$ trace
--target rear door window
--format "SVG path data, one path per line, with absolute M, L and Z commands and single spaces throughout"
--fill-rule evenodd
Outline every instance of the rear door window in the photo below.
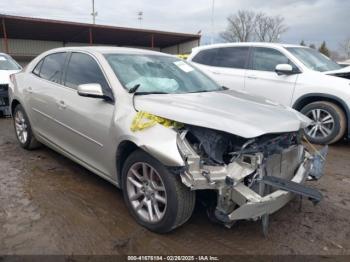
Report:
M 222 67 L 241 69 L 245 69 L 248 60 L 249 52 L 249 47 L 226 47 L 224 48 L 220 48 L 220 49 L 216 57 L 217 63 L 216 61 L 217 66 Z
M 52 54 L 45 57 L 42 63 L 39 76 L 42 78 L 55 83 L 61 83 L 61 79 L 65 61 L 66 57 L 66 53 L 54 53 L 56 54 Z
M 33 71 L 34 74 L 38 76 L 40 76 L 40 70 L 43 63 L 43 60 L 45 59 L 40 60 L 40 61 L 36 66 Z

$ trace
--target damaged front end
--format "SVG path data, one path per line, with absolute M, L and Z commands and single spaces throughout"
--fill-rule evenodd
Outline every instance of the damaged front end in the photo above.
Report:
M 279 134 L 264 135 L 253 139 L 247 139 L 216 130 L 188 125 L 186 125 L 178 131 L 177 145 L 186 165 L 185 171 L 181 173 L 182 182 L 193 190 L 211 189 L 217 191 L 217 203 L 214 214 L 217 219 L 229 227 L 235 221 L 243 219 L 255 219 L 263 218 L 264 232 L 266 232 L 268 215 L 278 210 L 289 202 L 295 194 L 306 197 L 316 203 L 320 201 L 323 196 L 317 191 L 301 184 L 307 179 L 318 179 L 322 176 L 325 157 L 327 153 L 327 148 L 323 149 L 319 155 L 314 156 L 307 152 L 302 143 L 302 131 Z

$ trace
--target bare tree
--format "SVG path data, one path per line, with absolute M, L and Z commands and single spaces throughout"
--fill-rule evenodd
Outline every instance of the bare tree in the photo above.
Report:
M 348 38 L 343 41 L 343 42 L 339 44 L 341 52 L 347 57 L 345 58 L 350 58 L 350 37 L 348 37 Z
M 271 17 L 269 20 L 269 28 L 270 30 L 268 32 L 268 42 L 279 42 L 280 36 L 288 30 L 288 28 L 284 23 L 284 18 L 280 16 L 274 16 L 276 17 Z
M 243 10 L 239 10 L 237 14 L 233 15 L 232 15 L 227 18 L 228 24 L 226 31 L 225 31 L 221 33 L 221 37 L 225 40 L 229 42 L 246 42 L 252 40 L 253 40 L 253 36 L 255 23 L 255 13 L 250 11 Z
M 241 42 L 254 41 L 256 40 L 264 42 L 278 42 L 281 34 L 287 31 L 287 27 L 284 23 L 284 18 L 279 16 L 272 17 L 267 15 L 264 13 L 256 13 L 251 11 L 241 10 L 234 15 L 232 15 L 227 18 L 228 22 L 227 30 L 220 34 L 223 39 L 229 42 Z
M 265 42 L 278 42 L 281 34 L 285 33 L 288 29 L 287 27 L 284 23 L 284 18 L 280 16 L 271 17 L 266 15 L 265 13 L 258 13 L 255 17 L 255 28 L 254 26 L 255 34 L 256 36 L 258 41 Z

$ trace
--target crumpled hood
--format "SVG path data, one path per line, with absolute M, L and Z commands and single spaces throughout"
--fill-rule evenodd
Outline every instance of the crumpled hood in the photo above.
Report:
M 293 109 L 271 102 L 262 98 L 248 95 L 244 93 L 231 90 L 225 91 L 181 94 L 160 94 L 135 96 L 135 106 L 136 110 L 146 112 L 182 123 L 209 128 L 223 131 L 237 135 L 246 138 L 251 138 L 270 133 L 294 132 L 310 124 L 311 120 Z

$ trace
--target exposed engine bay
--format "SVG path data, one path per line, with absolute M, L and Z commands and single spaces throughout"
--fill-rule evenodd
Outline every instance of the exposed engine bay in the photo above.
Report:
M 193 190 L 212 189 L 217 191 L 217 202 L 213 212 L 216 219 L 229 227 L 235 221 L 241 219 L 256 219 L 263 218 L 276 211 L 290 201 L 294 194 L 306 197 L 316 203 L 320 201 L 322 196 L 317 190 L 300 185 L 307 179 L 318 179 L 323 174 L 323 163 L 328 150 L 324 150 L 322 158 L 316 158 L 307 152 L 302 144 L 302 131 L 277 134 L 270 134 L 250 139 L 240 137 L 217 130 L 188 125 L 184 125 L 178 132 L 178 147 L 181 154 L 186 163 L 185 171 L 181 173 L 182 182 Z M 263 219 L 265 230 L 267 226 L 266 219 Z M 312 172 L 316 165 L 318 172 Z
M 200 155 L 203 162 L 211 165 L 224 164 L 228 164 L 232 162 L 237 158 L 243 154 L 248 154 L 263 153 L 265 157 L 278 153 L 282 150 L 293 145 L 297 145 L 301 143 L 301 132 L 297 132 L 281 134 L 267 135 L 249 140 L 220 131 L 193 126 L 187 126 L 186 127 L 187 133 L 185 137 L 193 147 L 194 150 Z

